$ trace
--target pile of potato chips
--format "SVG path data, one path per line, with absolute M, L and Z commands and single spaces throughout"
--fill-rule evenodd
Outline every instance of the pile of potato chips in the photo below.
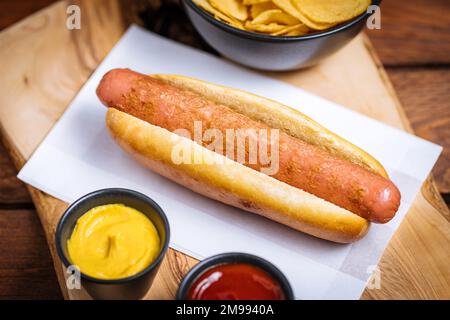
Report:
M 371 2 L 370 0 L 193 0 L 194 3 L 205 10 L 216 18 L 236 28 L 244 30 L 262 33 L 274 36 L 301 36 L 316 31 L 325 30 L 343 22 L 353 19 L 366 11 Z

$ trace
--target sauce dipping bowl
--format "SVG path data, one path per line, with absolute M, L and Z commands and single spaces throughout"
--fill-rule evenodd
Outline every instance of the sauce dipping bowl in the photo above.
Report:
M 367 19 L 372 13 L 365 12 L 353 19 L 326 30 L 312 33 L 306 35 L 289 37 L 285 36 L 272 36 L 238 29 L 216 19 L 190 0 L 182 0 L 185 11 L 198 32 L 208 44 L 224 56 L 240 64 L 257 69 L 272 71 L 279 71 L 294 70 L 311 66 L 315 64 L 334 53 L 344 46 L 358 34 L 364 27 Z M 371 5 L 379 5 L 382 0 L 374 0 Z
M 115 279 L 97 279 L 80 272 L 80 280 L 81 284 L 94 299 L 139 299 L 145 296 L 151 285 L 167 250 L 169 245 L 170 231 L 168 220 L 165 214 L 158 204 L 148 197 L 143 194 L 132 190 L 117 188 L 110 188 L 92 192 L 82 197 L 69 206 L 62 216 L 57 227 L 55 237 L 56 249 L 61 260 L 66 268 L 72 265 L 68 254 L 67 241 L 71 236 L 78 219 L 88 211 L 93 208 L 98 206 L 110 204 L 121 204 L 135 209 L 146 215 L 154 225 L 160 237 L 160 252 L 154 261 L 142 271 L 134 275 L 125 278 Z
M 248 264 L 257 267 L 265 272 L 272 277 L 274 281 L 278 283 L 284 294 L 286 300 L 294 300 L 294 294 L 289 282 L 282 272 L 270 262 L 257 256 L 245 253 L 231 252 L 233 253 L 225 253 L 216 255 L 203 260 L 192 268 L 184 277 L 179 286 L 176 296 L 176 300 L 188 300 L 189 291 L 196 281 L 200 277 L 209 269 L 223 265 L 232 264 Z

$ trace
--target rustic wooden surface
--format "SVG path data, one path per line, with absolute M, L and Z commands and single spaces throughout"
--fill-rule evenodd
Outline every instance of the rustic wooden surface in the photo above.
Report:
M 379 56 L 385 67 L 412 66 L 417 66 L 424 65 L 431 66 L 448 65 L 450 62 L 450 33 L 450 0 L 412 0 L 408 1 L 388 0 L 383 0 L 381 5 L 382 11 L 382 31 L 370 31 L 370 37 L 374 45 Z
M 433 174 L 436 179 L 439 190 L 450 205 L 450 92 L 450 67 L 419 67 L 414 68 L 410 67 L 388 69 L 389 76 L 393 83 L 399 98 L 401 101 L 408 119 L 413 119 L 413 127 L 416 134 L 428 140 L 438 143 L 444 147 L 443 152 L 433 170 Z
M 56 280 L 56 276 L 53 270 L 53 265 L 43 230 L 40 224 L 29 195 L 24 185 L 15 177 L 16 170 L 2 145 L 0 145 L 0 271 L 0 299 L 28 298 L 37 299 L 43 298 L 50 299 L 56 299 L 61 298 L 61 293 Z
M 447 68 L 449 23 L 443 19 L 450 17 L 443 13 L 449 10 L 448 1 L 426 1 L 414 0 L 407 11 L 408 15 L 402 15 L 391 10 L 398 10 L 399 5 L 392 0 L 386 0 L 383 6 L 383 30 L 370 32 L 371 37 L 393 83 L 410 121 L 417 134 L 431 140 L 445 145 L 449 145 L 449 73 Z M 54 273 L 51 267 L 52 263 L 44 238 L 42 230 L 25 187 L 15 178 L 16 169 L 12 165 L 4 149 L 0 147 L 0 298 L 61 298 Z M 428 281 L 429 274 L 434 268 L 432 255 L 444 259 L 448 259 L 437 246 L 430 245 L 426 235 L 439 225 L 449 220 L 445 207 L 439 199 L 431 182 L 422 191 L 422 195 L 444 212 L 443 219 L 429 219 L 424 228 L 416 230 L 415 219 L 408 219 L 402 226 L 401 232 L 395 236 L 381 263 L 382 269 L 389 270 L 391 287 L 398 287 L 398 292 L 390 297 L 416 297 L 420 298 L 443 297 L 449 283 Z M 4 27 L 52 1 L 22 1 L 19 7 L 15 1 L 0 1 L 0 29 Z M 408 268 L 402 264 L 414 257 L 399 257 L 396 247 L 401 248 L 411 235 L 419 240 L 419 245 L 432 253 L 421 260 L 413 274 L 405 272 Z M 194 261 L 172 251 L 164 263 L 167 268 L 171 267 L 171 273 L 177 280 Z M 68 80 L 70 89 L 74 92 L 95 66 L 104 52 L 95 51 L 95 56 L 85 59 L 82 75 Z M 435 171 L 440 191 L 449 192 L 448 152 L 440 161 Z M 158 297 L 169 298 L 176 286 L 176 282 L 158 281 L 154 287 L 169 293 Z M 386 291 L 365 292 L 364 298 L 386 298 Z M 154 25 L 149 28 L 160 28 L 169 35 L 181 33 L 176 29 L 161 25 Z M 20 79 L 26 86 L 27 82 L 32 87 L 35 80 L 25 77 Z M 32 191 L 34 199 L 47 197 L 41 193 Z M 426 212 L 433 209 L 426 206 L 419 206 L 419 210 Z M 16 153 L 15 162 L 20 165 L 23 160 Z M 193 38 L 186 37 L 178 40 L 189 43 Z M 416 28 L 418 37 L 404 35 L 413 33 Z M 443 277 L 448 276 L 445 270 L 438 270 Z M 164 19 L 172 18 L 166 9 Z M 441 23 L 436 26 L 438 10 Z M 416 24 L 407 23 L 412 16 Z M 442 243 L 448 242 L 448 237 L 442 237 Z M 83 36 L 77 38 L 83 46 Z M 421 275 L 424 279 L 415 279 L 415 275 Z M 183 19 L 178 11 L 176 19 Z M 194 45 L 201 46 L 205 45 L 200 41 Z M 11 142 L 10 136 L 2 139 Z M 69 102 L 65 100 L 56 103 Z M 396 46 L 391 45 L 395 40 Z
M 401 102 L 407 116 L 416 134 L 444 146 L 444 150 L 433 171 L 439 191 L 450 204 L 450 53 L 450 0 L 416 0 L 408 1 L 384 0 L 382 4 L 382 29 L 367 32 L 377 53 L 385 68 Z

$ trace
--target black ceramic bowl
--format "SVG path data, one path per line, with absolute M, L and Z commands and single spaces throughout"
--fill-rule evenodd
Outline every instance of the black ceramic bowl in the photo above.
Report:
M 287 300 L 294 300 L 294 295 L 291 287 L 287 279 L 280 270 L 268 261 L 257 256 L 245 253 L 223 253 L 207 258 L 199 263 L 190 270 L 183 279 L 179 286 L 176 296 L 176 300 L 187 300 L 187 295 L 191 287 L 198 277 L 202 275 L 206 271 L 211 268 L 219 265 L 237 263 L 245 263 L 253 265 L 260 268 L 273 277 L 273 279 L 279 283 L 284 293 Z
M 86 195 L 76 201 L 65 211 L 58 224 L 55 237 L 57 251 L 59 256 L 66 268 L 71 265 L 67 249 L 67 241 L 70 237 L 78 219 L 86 212 L 94 207 L 102 205 L 119 203 L 136 209 L 144 214 L 152 221 L 156 228 L 161 240 L 161 245 L 160 252 L 155 261 L 142 271 L 130 277 L 112 280 L 97 279 L 89 276 L 81 272 L 81 284 L 94 299 L 139 299 L 145 296 L 151 285 L 164 256 L 168 248 L 170 235 L 169 223 L 165 214 L 158 204 L 148 197 L 138 192 L 126 189 L 115 188 L 99 190 Z
M 196 29 L 205 40 L 209 44 L 224 56 L 243 65 L 262 70 L 278 71 L 293 70 L 314 65 L 335 52 L 345 45 L 359 33 L 365 25 L 366 21 L 370 14 L 366 12 L 349 21 L 327 30 L 306 35 L 293 37 L 273 36 L 240 30 L 218 20 L 194 4 L 192 0 L 182 0 L 186 12 Z M 372 5 L 379 5 L 382 0 L 373 0 Z

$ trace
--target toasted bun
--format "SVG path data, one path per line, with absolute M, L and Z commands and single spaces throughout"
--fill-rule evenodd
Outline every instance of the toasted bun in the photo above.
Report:
M 163 128 L 153 125 L 110 107 L 107 112 L 106 123 L 111 134 L 121 147 L 145 166 L 157 173 L 202 195 L 263 216 L 311 235 L 334 242 L 349 243 L 359 239 L 365 235 L 370 223 L 363 218 L 331 203 L 229 159 L 205 148 L 188 139 L 175 134 Z M 175 164 L 173 156 L 174 150 L 181 150 L 191 150 L 189 157 L 190 163 Z M 292 112 L 303 123 L 307 122 L 306 118 L 283 106 L 280 112 L 280 119 L 285 119 L 286 114 Z M 260 98 L 241 93 L 246 99 L 253 100 L 253 104 L 248 105 L 249 109 L 261 103 Z M 302 127 L 288 120 L 279 120 L 280 125 L 284 123 L 296 130 L 303 131 Z M 226 89 L 218 87 L 214 89 L 220 91 L 230 99 L 239 100 L 231 95 L 226 95 Z M 191 85 L 194 80 L 185 81 L 183 77 L 179 82 Z M 275 107 L 275 103 L 266 108 L 266 112 Z M 211 96 L 211 92 L 206 89 L 206 95 Z M 304 123 L 303 127 L 310 127 Z M 257 112 L 249 110 L 248 113 Z M 181 79 L 177 77 L 170 79 Z
M 383 166 L 373 157 L 361 149 L 325 128 L 310 118 L 298 111 L 275 101 L 242 91 L 183 76 L 175 75 L 160 75 L 150 75 L 178 88 L 191 91 L 201 95 L 209 100 L 219 104 L 225 105 L 236 111 L 253 119 L 264 123 L 270 127 L 281 130 L 293 136 L 327 151 L 336 156 L 344 159 L 361 166 L 370 171 L 388 179 L 388 175 Z

